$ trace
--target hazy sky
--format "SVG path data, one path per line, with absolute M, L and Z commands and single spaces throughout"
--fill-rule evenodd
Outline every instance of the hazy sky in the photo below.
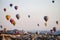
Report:
M 58 31 L 59 29 L 60 31 L 60 0 L 55 0 L 55 3 L 52 3 L 52 0 L 0 0 L 0 25 L 4 25 L 3 26 L 2 30 L 3 28 L 12 29 L 27 30 L 25 31 L 32 30 L 49 30 L 53 28 L 54 27 L 56 27 Z M 8 14 L 11 15 L 11 19 L 12 18 L 16 21 L 16 25 L 15 26 L 11 24 L 9 20 L 6 20 L 5 16 Z M 46 28 L 44 24 L 45 22 L 43 18 L 44 16 L 48 16 L 49 18 L 47 23 L 47 27 Z M 20 14 L 20 18 L 18 21 L 16 18 L 16 14 Z M 17 5 L 18 6 L 18 10 L 15 10 L 14 7 L 15 6 Z M 7 10 L 5 13 L 3 10 L 5 7 Z M 57 19 L 59 22 L 59 23 L 57 26 L 56 21 Z M 11 8 L 9 4 L 12 3 L 13 5 Z M 28 18 L 28 15 L 30 15 L 30 18 Z M 41 25 L 38 27 L 37 24 Z M 1 29 L 1 28 L 0 27 L 0 29 Z

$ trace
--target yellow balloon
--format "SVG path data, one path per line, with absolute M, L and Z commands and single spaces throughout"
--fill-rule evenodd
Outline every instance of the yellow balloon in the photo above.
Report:
M 6 19 L 9 20 L 11 16 L 10 15 L 6 15 Z
M 15 26 L 16 22 L 14 21 L 13 25 Z

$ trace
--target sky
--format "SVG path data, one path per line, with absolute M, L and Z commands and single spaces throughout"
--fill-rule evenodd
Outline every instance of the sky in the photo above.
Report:
M 52 3 L 52 0 L 0 0 L 0 25 L 4 26 L 2 27 L 4 28 L 0 28 L 1 29 L 8 28 L 6 29 L 11 30 L 15 29 L 28 31 L 33 30 L 49 30 L 53 28 L 54 27 L 56 27 L 57 30 L 60 30 L 60 4 L 60 0 L 53 0 L 56 2 Z M 16 25 L 15 26 L 11 24 L 9 20 L 6 19 L 6 15 L 10 15 L 12 19 L 13 18 L 16 22 Z M 45 24 L 44 16 L 48 16 L 47 26 L 45 26 L 44 22 Z M 16 14 L 19 14 L 20 15 L 20 19 L 18 20 L 17 21 Z M 15 11 L 14 6 L 18 6 L 18 9 L 16 10 Z M 4 12 L 4 10 L 2 9 L 6 8 L 6 12 Z M 59 21 L 58 23 L 59 23 L 57 26 L 56 21 Z M 10 8 L 10 4 L 13 4 L 12 8 L 11 6 Z M 30 18 L 28 18 L 28 15 L 30 15 Z M 39 26 L 36 25 L 39 24 Z

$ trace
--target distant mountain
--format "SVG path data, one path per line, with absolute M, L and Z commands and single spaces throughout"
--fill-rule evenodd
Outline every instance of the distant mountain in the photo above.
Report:
M 16 31 L 20 33 L 24 33 L 26 31 L 22 30 L 19 30 L 15 29 L 13 30 L 7 30 L 7 32 L 5 33 L 10 34 L 15 34 L 16 32 Z M 27 31 L 31 33 L 36 33 L 37 32 L 41 34 L 45 34 L 46 33 L 50 34 L 52 32 L 48 31 Z M 53 33 L 55 35 L 60 35 L 60 30 Z M 1 32 L 3 30 L 0 30 L 0 34 Z
M 39 33 L 43 34 L 46 33 L 50 34 L 50 31 L 42 31 Z M 56 35 L 60 35 L 60 31 L 57 31 L 52 34 Z
M 60 35 L 60 31 L 56 31 L 55 33 L 54 31 L 54 35 Z

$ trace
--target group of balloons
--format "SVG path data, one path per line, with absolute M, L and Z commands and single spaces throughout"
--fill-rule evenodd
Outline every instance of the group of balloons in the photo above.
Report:
M 14 8 L 16 11 L 18 8 L 18 6 L 14 6 Z M 10 7 L 12 7 L 13 5 L 14 4 L 10 4 Z M 52 3 L 56 2 L 54 1 L 56 0 L 52 0 Z M 4 11 L 6 11 L 6 8 L 4 8 Z M 29 15 L 29 17 L 30 17 L 30 16 Z
M 49 18 L 48 16 L 44 16 L 44 19 L 46 23 L 45 22 L 45 26 L 47 26 L 47 22 Z M 56 21 L 57 26 L 58 25 L 58 21 Z
M 18 8 L 18 6 L 14 6 L 14 9 L 17 10 Z M 2 9 L 4 10 L 5 13 L 7 9 L 6 8 Z M 8 5 L 11 7 L 14 5 L 12 4 Z
M 14 19 L 12 19 L 10 15 L 6 15 L 6 19 L 9 20 L 10 19 L 10 22 L 15 25 L 15 22 Z M 49 18 L 48 18 L 48 16 L 44 16 L 44 19 L 46 23 L 45 23 L 45 26 L 47 26 L 47 22 Z M 16 17 L 19 20 L 20 16 L 19 14 L 16 14 Z M 58 25 L 58 21 L 56 21 L 57 26 Z M 39 26 L 39 24 L 36 25 Z M 11 18 L 11 19 L 10 18 Z
M 10 19 L 10 21 L 14 26 L 16 23 L 13 18 L 12 19 L 10 15 L 6 15 L 6 18 L 8 20 Z M 19 21 L 20 15 L 19 14 L 16 14 L 16 17 Z M 14 8 L 16 10 L 18 9 L 18 6 L 14 6 Z M 13 4 L 9 4 L 10 7 L 12 7 L 13 6 Z M 3 9 L 5 13 L 6 12 L 6 8 Z M 30 18 L 30 15 L 28 15 L 28 18 Z M 11 19 L 10 18 L 11 18 Z
M 10 15 L 6 15 L 6 19 L 11 21 L 9 22 L 14 25 L 16 24 L 15 20 L 13 18 L 12 19 Z M 16 18 L 19 19 L 20 17 L 20 15 L 18 14 L 16 14 Z
M 18 8 L 18 6 L 14 6 L 14 8 L 16 11 Z M 13 5 L 14 4 L 10 4 L 10 7 L 12 7 Z
M 6 19 L 9 20 L 9 18 L 11 23 L 14 25 L 16 24 L 15 20 L 13 18 L 10 19 L 10 18 L 11 16 L 10 15 L 6 15 Z M 45 26 L 47 26 L 48 16 L 44 16 L 45 24 Z M 16 14 L 16 17 L 19 21 L 20 15 L 19 14 Z M 14 6 L 15 11 L 16 10 L 18 9 L 18 6 Z M 11 7 L 13 7 L 13 4 L 12 3 L 8 5 Z M 6 12 L 6 8 L 4 8 L 4 12 Z M 52 0 L 52 4 L 53 3 L 56 1 Z M 30 18 L 30 15 L 28 15 L 28 18 Z M 58 21 L 56 21 L 56 24 L 58 24 Z M 39 24 L 36 25 L 39 26 Z
M 11 16 L 10 15 L 6 15 L 6 19 L 11 21 L 9 22 L 14 25 L 16 24 L 15 20 L 11 18 Z
M 10 20 L 10 21 L 14 26 L 16 24 L 15 20 L 13 18 L 12 19 L 10 15 L 6 15 L 6 19 L 9 20 Z M 20 15 L 19 14 L 16 14 L 16 17 L 19 21 Z M 18 6 L 14 6 L 14 9 L 17 10 L 18 8 Z M 13 7 L 13 4 L 9 4 L 10 7 Z M 6 8 L 2 9 L 4 10 L 5 13 L 7 9 Z M 30 15 L 28 15 L 28 18 L 30 18 Z
M 52 27 L 54 28 L 50 30 L 51 33 L 56 32 L 56 27 Z
M 10 15 L 6 15 L 6 19 L 11 21 L 9 22 L 14 25 L 16 24 L 15 20 L 13 18 L 12 19 Z M 16 14 L 16 17 L 19 21 L 20 15 L 19 14 Z M 18 6 L 14 6 L 14 9 L 17 10 L 18 8 Z M 13 7 L 13 4 L 9 4 L 10 7 Z M 7 9 L 6 8 L 2 9 L 4 10 L 5 13 Z

